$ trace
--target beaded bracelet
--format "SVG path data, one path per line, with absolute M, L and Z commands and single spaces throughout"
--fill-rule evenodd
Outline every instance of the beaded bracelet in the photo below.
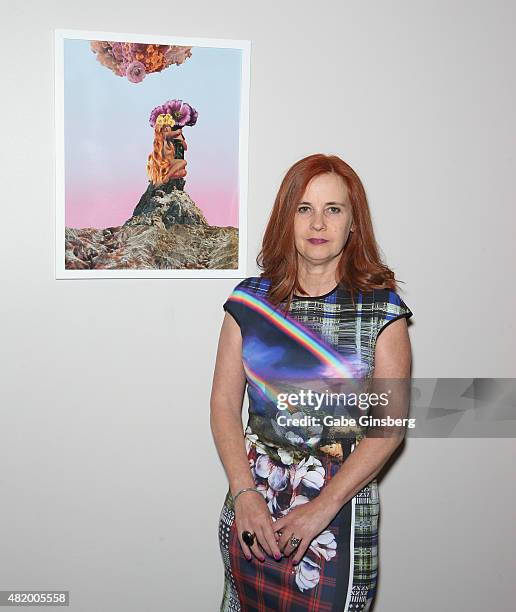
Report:
M 237 492 L 237 493 L 233 498 L 233 505 L 240 494 L 249 491 L 255 491 L 261 494 L 261 491 L 257 488 L 244 488 Z

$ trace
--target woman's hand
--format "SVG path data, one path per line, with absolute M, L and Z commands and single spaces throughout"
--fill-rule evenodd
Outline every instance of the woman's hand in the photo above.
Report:
M 235 503 L 235 519 L 238 537 L 245 556 L 249 561 L 252 557 L 251 552 L 261 561 L 266 561 L 260 549 L 260 545 L 270 556 L 274 556 L 277 560 L 281 559 L 281 554 L 272 525 L 273 521 L 270 512 L 263 496 L 253 491 L 248 491 L 239 495 Z M 248 531 L 255 534 L 255 540 L 253 546 L 249 547 L 242 539 L 242 531 Z
M 288 514 L 278 519 L 274 523 L 274 532 L 279 535 L 278 545 L 280 549 L 286 557 L 290 556 L 294 552 L 296 553 L 292 561 L 295 566 L 303 557 L 311 543 L 329 524 L 338 512 L 338 508 L 333 508 L 318 498 L 315 498 L 310 501 L 295 507 L 288 512 Z M 292 535 L 301 540 L 297 547 L 293 547 L 290 543 L 290 539 Z

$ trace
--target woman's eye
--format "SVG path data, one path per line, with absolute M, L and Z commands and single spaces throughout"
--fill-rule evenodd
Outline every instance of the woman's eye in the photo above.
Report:
M 331 214 L 338 214 L 341 212 L 341 208 L 337 206 L 331 206 L 326 209 L 326 211 L 331 211 Z M 298 207 L 298 212 L 300 213 L 304 213 L 308 211 L 310 211 L 310 207 L 305 205 Z

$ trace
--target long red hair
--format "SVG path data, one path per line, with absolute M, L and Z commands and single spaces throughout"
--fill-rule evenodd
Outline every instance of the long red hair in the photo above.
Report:
M 298 161 L 287 172 L 278 191 L 263 238 L 262 247 L 256 259 L 257 264 L 263 271 L 261 276 L 271 280 L 268 299 L 274 306 L 286 301 L 285 310 L 288 310 L 293 294 L 300 294 L 304 292 L 298 281 L 298 261 L 294 238 L 294 217 L 309 181 L 316 176 L 325 173 L 335 173 L 341 176 L 347 185 L 353 213 L 354 229 L 350 234 L 339 261 L 337 269 L 337 282 L 350 291 L 355 306 L 355 295 L 359 290 L 366 291 L 375 288 L 387 288 L 397 291 L 397 283 L 393 271 L 382 262 L 373 229 L 370 212 L 364 188 L 360 179 L 354 170 L 337 155 L 314 154 Z

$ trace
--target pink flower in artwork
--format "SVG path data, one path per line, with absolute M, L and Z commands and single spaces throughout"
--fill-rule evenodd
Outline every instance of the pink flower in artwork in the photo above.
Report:
M 154 108 L 151 112 L 149 120 L 150 125 L 154 127 L 157 117 L 161 114 L 169 114 L 174 118 L 176 129 L 186 126 L 194 126 L 197 120 L 198 112 L 191 105 L 179 99 L 173 99 L 167 101 L 161 105 Z
M 127 67 L 126 71 L 126 75 L 129 81 L 135 83 L 141 82 L 145 78 L 146 72 L 144 64 L 137 60 L 130 63 Z

